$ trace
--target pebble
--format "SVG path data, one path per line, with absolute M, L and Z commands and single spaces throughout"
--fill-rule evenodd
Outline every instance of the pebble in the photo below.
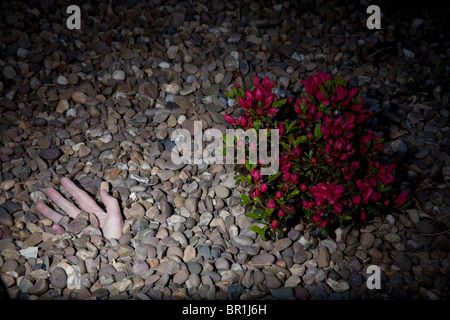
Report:
M 67 284 L 67 275 L 64 269 L 60 267 L 56 267 L 51 273 L 50 280 L 51 284 L 56 288 L 61 289 L 65 288 Z

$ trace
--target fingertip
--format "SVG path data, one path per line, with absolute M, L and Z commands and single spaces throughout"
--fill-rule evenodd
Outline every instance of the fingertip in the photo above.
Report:
M 36 205 L 36 209 L 40 211 L 42 211 L 43 207 L 44 209 L 45 204 L 41 201 L 39 201 Z

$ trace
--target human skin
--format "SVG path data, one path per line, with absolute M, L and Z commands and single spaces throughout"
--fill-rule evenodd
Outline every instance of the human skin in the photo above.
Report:
M 122 234 L 123 220 L 121 210 L 117 199 L 108 194 L 104 189 L 100 191 L 101 199 L 105 207 L 106 211 L 101 208 L 94 199 L 91 198 L 87 192 L 79 188 L 69 179 L 65 177 L 61 179 L 61 184 L 75 199 L 78 203 L 81 209 L 72 202 L 68 200 L 55 189 L 51 187 L 46 189 L 45 191 L 49 198 L 53 201 L 71 218 L 76 218 L 78 214 L 84 211 L 94 214 L 99 222 L 99 227 L 104 237 L 109 239 L 113 238 L 118 240 Z M 50 208 L 43 202 L 39 202 L 36 206 L 37 210 L 45 216 L 54 222 L 52 228 L 59 234 L 66 232 L 58 223 L 63 217 L 63 215 Z

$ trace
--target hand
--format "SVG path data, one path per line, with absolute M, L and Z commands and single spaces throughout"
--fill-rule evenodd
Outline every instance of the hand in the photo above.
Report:
M 72 181 L 67 178 L 61 178 L 61 184 L 78 202 L 82 209 L 87 212 L 92 213 L 96 216 L 99 222 L 99 227 L 104 237 L 109 239 L 112 238 L 119 239 L 122 234 L 122 230 L 123 220 L 120 208 L 117 199 L 109 195 L 105 190 L 101 190 L 100 194 L 102 201 L 106 208 L 106 212 L 98 206 L 95 200 L 90 197 L 87 192 L 77 187 Z M 46 193 L 61 209 L 65 211 L 68 216 L 75 219 L 77 215 L 82 212 L 78 207 L 61 195 L 58 191 L 51 187 L 46 189 Z M 58 233 L 64 233 L 65 231 L 58 223 L 63 217 L 63 216 L 47 206 L 44 202 L 40 202 L 35 206 L 42 214 L 54 222 L 53 229 Z

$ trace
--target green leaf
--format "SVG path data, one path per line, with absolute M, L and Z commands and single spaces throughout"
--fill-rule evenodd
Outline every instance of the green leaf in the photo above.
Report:
M 268 182 L 271 182 L 278 177 L 281 173 L 281 171 L 278 171 L 276 174 L 272 175 L 271 174 L 268 178 Z
M 295 190 L 289 194 L 287 198 L 289 199 L 294 197 L 301 191 L 299 190 Z
M 246 214 L 248 217 L 254 220 L 258 220 L 259 219 L 259 215 L 256 214 L 252 212 L 250 212 Z
M 260 128 L 261 124 L 261 120 L 257 120 L 253 122 L 253 126 L 256 131 L 258 131 Z
M 241 198 L 244 204 L 250 204 L 251 202 L 251 200 L 249 196 L 245 194 L 241 194 Z
M 283 147 L 283 148 L 288 149 L 292 148 L 291 147 L 290 145 L 282 141 L 281 142 L 281 143 Z
M 307 142 L 307 139 L 305 135 L 302 135 L 304 136 L 299 136 L 301 137 L 297 138 L 298 143 L 303 143 Z
M 318 125 L 317 123 L 314 129 L 314 135 L 316 139 L 320 139 L 324 134 L 321 131 L 321 126 L 318 122 Z
M 324 228 L 320 228 L 320 232 L 322 237 L 327 238 L 328 236 L 328 231 Z
M 255 226 L 250 227 L 250 231 L 254 232 L 259 234 L 262 230 L 259 226 L 253 225 Z
M 352 217 L 347 215 L 342 217 L 344 218 L 342 219 L 347 220 L 351 220 L 352 218 Z
M 287 99 L 283 99 L 273 102 L 272 107 L 279 108 L 284 105 L 287 101 Z
M 235 94 L 232 92 L 224 92 L 225 95 L 231 99 L 235 99 Z

